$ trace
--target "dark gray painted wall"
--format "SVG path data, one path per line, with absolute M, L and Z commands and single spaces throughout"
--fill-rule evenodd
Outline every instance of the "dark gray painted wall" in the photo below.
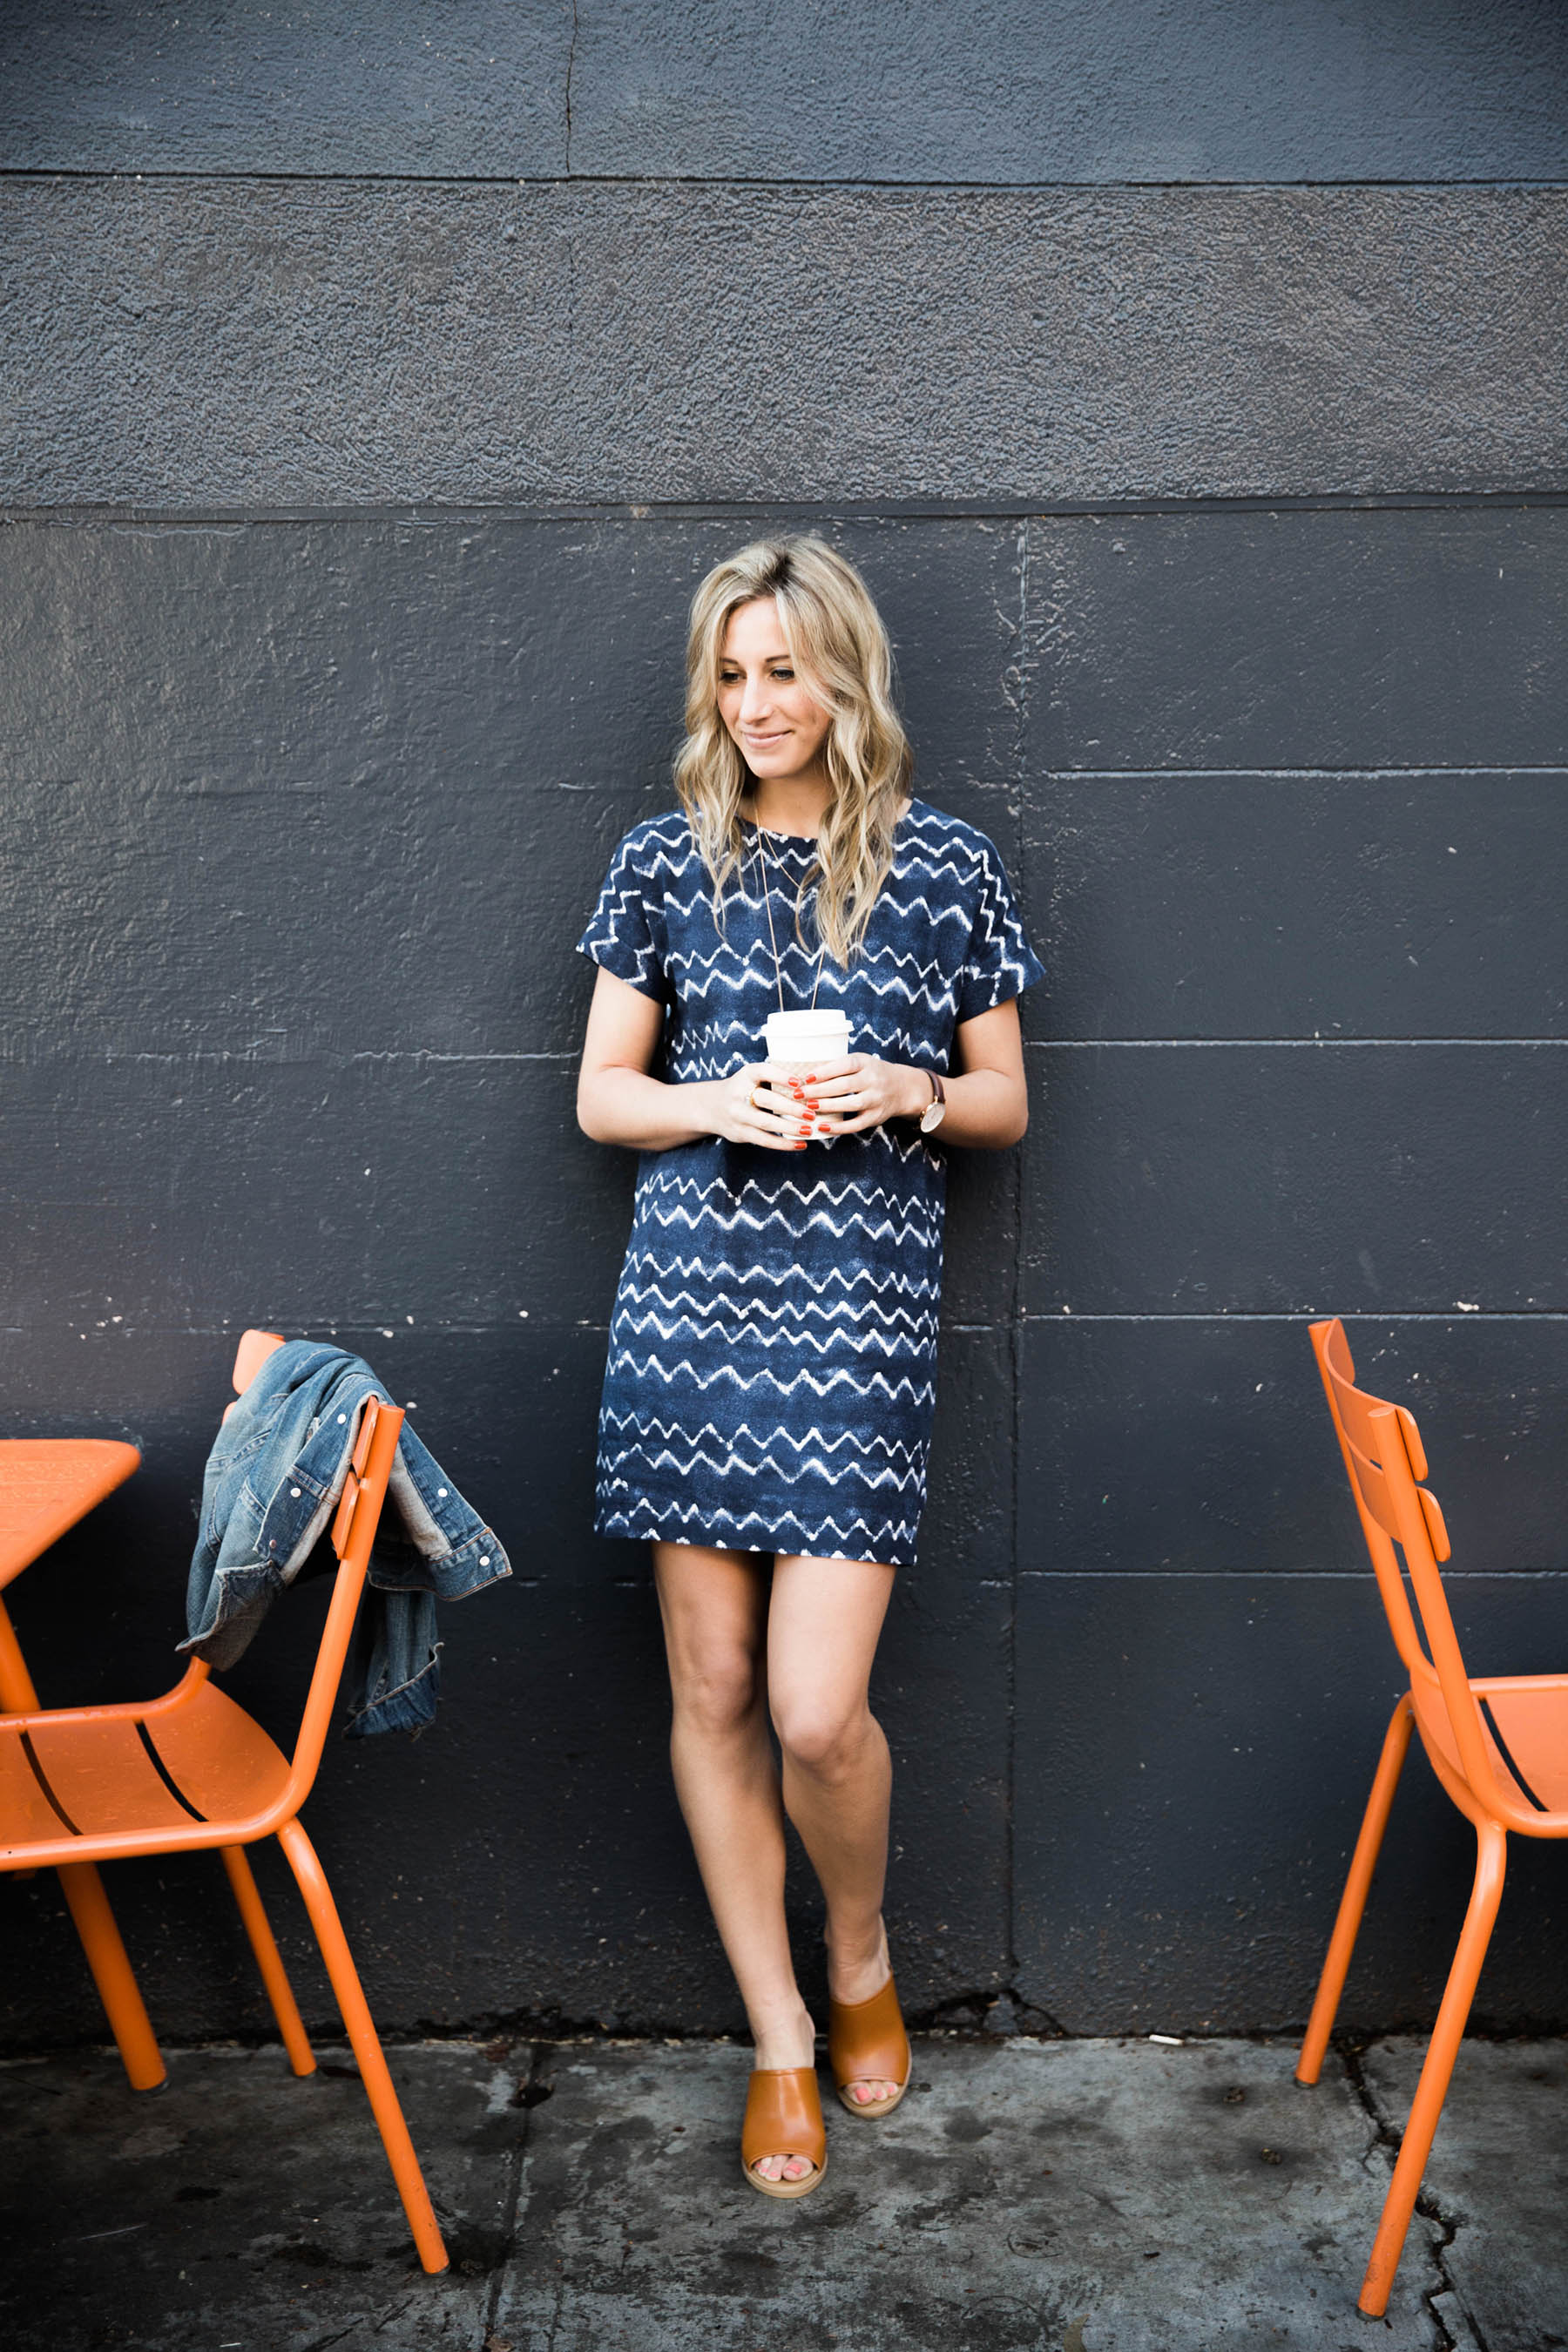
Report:
M 1036 1117 L 1021 1154 L 956 1159 L 936 1454 L 920 1570 L 900 1582 L 879 1682 L 900 1765 L 892 1916 L 907 1996 L 921 2012 L 1049 2016 L 1070 2029 L 1271 2024 L 1301 2015 L 1395 1677 L 1302 1328 L 1310 1312 L 1346 1311 L 1363 1369 L 1423 1410 L 1478 1666 L 1563 1662 L 1568 1286 L 1560 1227 L 1564 1043 L 1563 191 L 1485 185 L 969 191 L 827 186 L 846 177 L 1521 180 L 1559 170 L 1561 17 L 1544 9 L 1277 11 L 1272 68 L 1299 102 L 1221 122 L 1226 89 L 1262 87 L 1232 10 L 1077 12 L 1100 81 L 1055 12 L 803 11 L 638 11 L 580 5 L 570 11 L 340 12 L 330 33 L 284 13 L 164 10 L 78 12 L 68 39 L 13 7 L 3 255 L 8 407 L 0 467 L 0 743 L 4 748 L 4 1427 L 133 1435 L 143 1472 L 16 1591 L 23 1643 L 52 1699 L 158 1687 L 170 1673 L 200 1465 L 242 1325 L 338 1333 L 372 1356 L 513 1551 L 516 1582 L 445 1613 L 448 1699 L 430 1738 L 331 1749 L 310 1818 L 388 2024 L 523 2016 L 692 2027 L 736 2021 L 666 1778 L 663 1664 L 641 1556 L 590 1535 L 594 1416 L 631 1167 L 575 1133 L 572 1076 L 590 975 L 570 950 L 617 835 L 667 798 L 685 598 L 706 563 L 758 527 L 815 521 L 861 562 L 892 625 L 923 791 L 1000 843 L 1051 975 L 1025 1003 Z M 1463 1834 L 1415 1767 L 1351 1990 L 1361 2024 L 1429 2015 L 1462 1902 Z M 174 2033 L 258 2028 L 262 2011 L 210 1870 L 196 1863 L 122 1868 L 114 1893 L 159 2020 Z M 11 2042 L 95 2033 L 92 1999 L 50 1881 L 4 1889 Z M 1481 1997 L 1490 2020 L 1563 2021 L 1561 1872 L 1521 1856 Z M 279 1727 L 299 1696 L 320 1593 L 278 1614 L 232 1686 Z M 458 186 L 468 173 L 563 174 L 569 68 L 573 173 L 657 174 L 626 188 Z M 759 173 L 822 184 L 747 191 L 668 184 L 738 166 L 740 139 Z M 1133 70 L 1160 24 L 1173 79 L 1160 117 Z
M 1551 0 L 465 0 L 460 7 L 344 0 L 329 11 L 228 0 L 81 0 L 66 14 L 45 0 L 6 0 L 8 158 L 17 167 L 89 172 L 167 170 L 472 177 L 728 178 L 981 183 L 1555 180 L 1568 161 L 1568 125 L 1561 108 L 1568 26 Z
M 973 501 L 997 503 L 1568 489 L 1568 194 L 1561 189 L 939 190 L 647 185 L 512 187 L 169 178 L 0 180 L 9 495 L 32 506 L 121 502 L 231 509 L 417 501 Z

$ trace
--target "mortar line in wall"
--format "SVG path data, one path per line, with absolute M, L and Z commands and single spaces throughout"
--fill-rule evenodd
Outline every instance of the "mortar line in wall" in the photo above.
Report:
M 177 508 L 131 500 L 12 502 L 0 507 L 0 525 L 115 523 L 177 528 L 282 527 L 303 523 L 381 521 L 413 527 L 441 522 L 476 525 L 496 521 L 531 523 L 633 520 L 731 521 L 737 518 L 813 516 L 847 522 L 993 520 L 1005 523 L 1148 516 L 1204 519 L 1238 514 L 1436 511 L 1526 511 L 1568 505 L 1568 486 L 1481 490 L 1421 489 L 1290 493 L 1191 493 L 1184 496 L 1114 495 L 1079 499 L 1031 498 L 1019 492 L 988 499 L 895 498 L 848 490 L 834 498 L 787 500 L 757 495 L 723 499 L 598 496 L 404 500 L 236 506 L 197 501 Z
M 1417 763 L 1398 765 L 1263 766 L 1182 768 L 1150 766 L 1121 769 L 1061 768 L 1047 772 L 1046 781 L 1054 785 L 1064 782 L 1225 781 L 1251 779 L 1268 782 L 1406 780 L 1412 777 L 1563 776 L 1568 773 L 1568 762 L 1504 762 L 1479 764 Z
M 558 1049 L 533 1051 L 453 1051 L 415 1047 L 381 1049 L 356 1049 L 343 1057 L 352 1062 L 383 1062 L 408 1060 L 458 1064 L 479 1063 L 575 1062 L 579 1057 L 578 1049 Z
M 1190 1323 L 1222 1324 L 1277 1323 L 1296 1325 L 1309 1318 L 1334 1312 L 1342 1322 L 1384 1326 L 1423 1323 L 1546 1323 L 1568 1319 L 1568 1310 L 1540 1308 L 1490 1309 L 1479 1307 L 1420 1310 L 1341 1307 L 1337 1309 L 1305 1306 L 1281 1310 L 1243 1310 L 1210 1309 L 1079 1312 L 1066 1307 L 1055 1311 L 1023 1311 L 1018 1318 L 1019 1327 L 1101 1324 Z
M 56 1052 L 26 1036 L 14 1044 L 0 1036 L 0 1066 L 30 1062 L 97 1066 L 147 1065 L 176 1069 L 204 1065 L 237 1066 L 257 1070 L 316 1066 L 343 1068 L 362 1064 L 415 1063 L 452 1067 L 573 1064 L 580 1057 L 574 1050 L 458 1052 L 422 1048 L 365 1049 L 339 1052 L 330 1048 L 284 1055 L 216 1046 L 133 1050 L 109 1045 Z M 1026 1051 L 1038 1054 L 1116 1052 L 1395 1050 L 1439 1048 L 1562 1048 L 1568 1045 L 1568 1036 L 1341 1037 L 1025 1038 Z
M 579 27 L 577 0 L 570 0 L 570 33 L 564 79 L 564 142 L 563 160 L 565 167 L 564 179 L 569 182 L 574 176 L 571 166 L 573 85 Z
M 95 1328 L 106 1341 L 119 1342 L 126 1339 L 237 1341 L 246 1327 L 239 1322 L 216 1326 L 167 1326 L 131 1318 L 110 1327 L 95 1318 L 87 1326 L 68 1322 L 62 1327 L 0 1323 L 0 1339 L 47 1339 L 77 1335 L 84 1338 Z M 378 1322 L 325 1318 L 315 1315 L 299 1318 L 304 1335 L 325 1333 L 331 1337 L 364 1337 L 414 1340 L 434 1337 L 488 1338 L 516 1330 L 516 1321 L 448 1322 L 432 1317 L 390 1328 Z M 574 1334 L 585 1333 L 604 1339 L 610 1325 L 587 1318 L 552 1319 L 542 1314 L 530 1318 L 531 1335 L 547 1337 L 558 1343 Z M 272 1319 L 285 1324 L 296 1318 L 280 1314 Z M 267 1317 L 258 1317 L 261 1328 L 268 1328 Z
M 1362 175 L 1285 180 L 1209 177 L 1199 179 L 934 179 L 862 175 L 654 172 L 469 173 L 360 171 L 321 172 L 254 166 L 239 168 L 162 166 L 139 170 L 71 164 L 0 165 L 0 181 L 98 182 L 135 184 L 197 184 L 554 190 L 582 187 L 679 188 L 898 193 L 942 196 L 1093 195 L 1359 194 L 1363 191 L 1442 195 L 1457 190 L 1506 194 L 1568 193 L 1568 181 L 1560 176 L 1461 176 L 1424 180 Z
M 1004 1323 L 944 1323 L 943 1329 L 954 1336 L 987 1336 L 999 1332 L 1017 1334 L 1030 1328 L 1111 1324 L 1219 1325 L 1279 1324 L 1294 1326 L 1331 1310 L 1308 1306 L 1280 1310 L 1056 1311 L 1019 1311 Z M 1568 1309 L 1388 1309 L 1342 1307 L 1337 1311 L 1341 1321 L 1383 1328 L 1410 1324 L 1540 1324 L 1568 1320 Z M 244 1327 L 237 1323 L 216 1326 L 173 1326 L 132 1319 L 108 1328 L 95 1320 L 88 1325 L 68 1322 L 55 1330 L 47 1326 L 0 1323 L 0 1339 L 49 1339 L 100 1328 L 106 1342 L 128 1339 L 235 1341 Z M 513 1319 L 460 1323 L 426 1317 L 411 1325 L 389 1327 L 375 1321 L 304 1318 L 306 1328 L 333 1336 L 363 1336 L 415 1340 L 434 1337 L 488 1338 L 517 1330 Z M 579 1332 L 605 1338 L 610 1325 L 589 1318 L 554 1319 L 542 1313 L 529 1318 L 531 1334 L 561 1340 Z
M 437 1063 L 511 1063 L 524 1061 L 579 1061 L 575 1054 L 439 1054 L 431 1046 L 416 1045 L 341 1052 L 329 1045 L 301 1054 L 256 1054 L 242 1047 L 214 1045 L 167 1046 L 155 1052 L 149 1046 L 74 1045 L 65 1054 L 56 1054 L 26 1034 L 18 1040 L 0 1034 L 0 1066 L 5 1063 L 154 1063 L 158 1069 L 184 1070 L 198 1063 L 238 1063 L 247 1070 L 299 1070 L 324 1066 L 342 1071 L 359 1061 L 432 1061 Z
M 1006 1707 L 1005 1852 L 1005 1982 L 1016 1987 L 1020 1977 L 1016 1929 L 1017 1630 L 1020 1565 L 1020 1465 L 1023 1437 L 1022 1370 L 1019 1349 L 1026 1201 L 1021 1153 L 1013 1152 L 1010 1185 L 1014 1242 L 1009 1274 L 1006 1349 L 1010 1388 L 1008 1641 L 1006 1666 Z M 1011 667 L 1016 674 L 1013 778 L 1018 794 L 1017 876 L 1019 898 L 1027 905 L 1028 832 L 1022 820 L 1026 787 L 1029 667 L 1030 525 L 1025 518 L 1016 526 L 1018 571 L 1018 618 Z
M 1095 1052 L 1104 1050 L 1156 1051 L 1289 1049 L 1293 1050 L 1373 1050 L 1467 1047 L 1560 1047 L 1568 1045 L 1568 1037 L 1550 1035 L 1331 1036 L 1226 1037 L 1150 1037 L 1025 1039 L 1027 1049 L 1037 1052 Z
M 1222 1580 L 1264 1584 L 1289 1581 L 1343 1581 L 1365 1585 L 1371 1579 L 1370 1570 L 1349 1570 L 1260 1569 L 1242 1570 L 1164 1569 L 1135 1570 L 1119 1568 L 1021 1570 L 1022 1579 L 1033 1582 L 1050 1580 L 1086 1580 L 1112 1578 L 1132 1580 Z M 1568 1567 L 1476 1570 L 1456 1570 L 1445 1562 L 1442 1581 L 1482 1581 L 1562 1580 L 1568 1578 Z
M 421 1048 L 372 1049 L 336 1052 L 329 1048 L 290 1055 L 263 1054 L 216 1046 L 158 1049 L 130 1049 L 109 1045 L 56 1053 L 46 1048 L 37 1055 L 40 1062 L 100 1065 L 152 1065 L 176 1069 L 203 1064 L 237 1065 L 258 1070 L 308 1066 L 348 1067 L 359 1064 L 416 1063 L 455 1066 L 575 1063 L 579 1055 L 568 1049 L 531 1052 L 457 1052 Z M 1161 1038 L 1025 1038 L 1026 1050 L 1036 1053 L 1121 1051 L 1415 1050 L 1430 1048 L 1561 1048 L 1568 1045 L 1568 1036 L 1536 1036 Z M 0 1037 L 0 1065 L 29 1059 L 29 1039 L 21 1040 L 21 1052 L 12 1053 L 8 1042 Z

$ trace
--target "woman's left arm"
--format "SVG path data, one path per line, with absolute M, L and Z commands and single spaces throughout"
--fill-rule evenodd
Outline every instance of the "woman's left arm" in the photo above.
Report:
M 1027 1128 L 1027 1100 L 1017 1002 L 1015 998 L 958 1024 L 954 1034 L 953 1072 L 943 1079 L 948 1106 L 936 1135 L 945 1143 L 1000 1150 L 1019 1140 Z M 917 1120 L 933 1098 L 930 1077 L 922 1068 L 858 1055 L 825 1064 L 808 1086 L 799 1079 L 774 1077 L 769 1084 L 787 1100 L 806 1098 L 817 1106 L 819 1118 L 828 1133 L 853 1133 L 892 1119 Z

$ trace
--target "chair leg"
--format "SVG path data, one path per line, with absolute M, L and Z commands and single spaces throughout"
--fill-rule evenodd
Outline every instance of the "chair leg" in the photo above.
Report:
M 1413 1723 L 1412 1703 L 1407 1693 L 1398 1703 L 1390 1720 L 1295 2073 L 1297 2081 L 1309 2086 L 1317 2083 L 1336 2015 L 1394 1797 L 1409 1745 Z
M 1357 2304 L 1367 2316 L 1382 2317 L 1387 2303 L 1500 1901 L 1506 1865 L 1506 1832 L 1494 1822 L 1478 1827 L 1478 1860 L 1471 1898 L 1401 2146 Z
M 244 1849 L 237 1846 L 219 1850 L 293 2073 L 301 2078 L 316 2071 L 316 2063 Z
M 285 1823 L 278 1834 L 305 1900 L 421 2262 L 426 2272 L 438 2273 L 447 2266 L 448 2259 L 413 2145 L 328 1885 L 311 1844 L 297 1818 Z
M 132 2089 L 143 2091 L 156 2088 L 166 2079 L 166 2070 L 97 1867 L 86 1863 L 62 1865 L 57 1874 Z

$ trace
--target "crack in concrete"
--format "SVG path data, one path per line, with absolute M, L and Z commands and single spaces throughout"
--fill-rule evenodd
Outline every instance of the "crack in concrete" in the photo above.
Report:
M 1020 2036 L 1045 2039 L 1070 2039 L 1060 2022 L 1010 1983 L 963 1991 L 951 1996 L 925 2010 L 908 2011 L 907 2021 L 912 2032 L 937 2031 L 967 2034 L 982 2040 L 1006 2040 Z
M 1436 2235 L 1427 2240 L 1437 2284 L 1422 2291 L 1422 2300 L 1434 2328 L 1436 2352 L 1486 2352 L 1490 2349 L 1449 2272 L 1446 2255 L 1458 2236 L 1461 2218 L 1444 2210 L 1436 2196 L 1424 2183 L 1415 2201 L 1415 2212 L 1431 2224 Z M 1369 2165 L 1374 2149 L 1386 2157 L 1390 2175 L 1400 2150 L 1403 2136 L 1381 2110 L 1362 2063 L 1366 2044 L 1343 2043 L 1337 2050 L 1352 2088 L 1373 2129 L 1366 2154 Z M 1468 2343 L 1456 2336 L 1438 2304 L 1441 2299 L 1450 2302 L 1468 2330 Z
M 523 2096 L 520 2102 L 522 2122 L 512 2157 L 500 2227 L 500 2255 L 496 2264 L 487 2298 L 483 2343 L 488 2344 L 496 2335 L 501 2296 L 504 2290 L 509 2264 L 515 2255 L 517 2220 L 533 2106 L 541 2103 Z M 531 2046 L 527 2074 L 521 2086 L 524 2095 L 536 2086 L 544 2046 L 536 2040 Z
M 559 2274 L 554 2284 L 553 2305 L 548 2326 L 548 2332 L 544 2352 L 553 2352 L 564 2309 L 565 2282 Z
M 363 2315 L 356 2315 L 345 2326 L 327 2335 L 314 2339 L 304 2348 L 304 2352 L 330 2352 L 330 2347 L 341 2343 L 363 2325 Z

